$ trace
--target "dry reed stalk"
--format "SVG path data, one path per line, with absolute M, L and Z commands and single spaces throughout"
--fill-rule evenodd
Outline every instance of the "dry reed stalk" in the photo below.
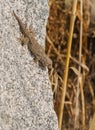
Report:
M 70 52 L 71 53 L 72 37 L 73 37 L 74 24 L 75 22 L 76 14 L 77 0 L 74 0 L 73 5 L 72 13 L 71 17 L 70 26 L 69 37 L 68 41 L 67 50 L 66 63 L 64 72 L 63 77 L 62 92 L 60 103 L 59 110 L 58 120 L 59 130 L 63 129 L 62 128 L 62 123 L 63 115 L 64 107 L 65 99 L 67 84 L 68 74 L 69 68 L 70 54 L 71 56 Z
M 87 42 L 88 44 L 87 39 L 87 33 L 90 21 L 90 12 L 89 14 L 90 7 L 89 2 L 86 0 L 83 1 L 84 13 L 84 15 L 83 22 L 84 20 L 83 25 L 83 33 L 84 31 L 83 44 L 86 51 L 87 49 Z M 82 82 L 80 84 L 81 95 L 82 107 L 82 130 L 85 130 L 85 116 L 86 118 L 85 111 L 85 104 L 84 93 L 83 88 L 85 83 L 86 73 L 84 69 L 83 71 L 83 75 L 81 80 Z M 87 54 L 85 50 L 83 57 L 83 63 L 86 64 L 87 56 Z M 81 1 L 82 3 L 82 0 Z
M 83 77 L 81 74 L 81 66 L 79 66 L 79 72 L 77 85 L 76 100 L 75 118 L 74 129 L 78 129 L 79 127 L 79 107 L 80 109 L 79 102 L 79 94 L 81 91 L 81 95 L 82 107 L 82 130 L 86 129 L 85 128 L 85 105 L 84 100 L 83 85 L 83 81 L 82 77 Z M 83 64 L 82 63 L 82 59 L 81 61 L 82 53 L 82 43 L 83 29 L 83 4 L 82 0 L 80 0 L 80 15 L 81 19 L 80 20 L 80 36 L 79 51 L 79 63 Z
M 84 84 L 84 80 L 83 75 L 80 80 L 80 88 L 81 96 L 82 108 L 82 130 L 85 130 L 85 104 L 84 93 L 83 88 Z

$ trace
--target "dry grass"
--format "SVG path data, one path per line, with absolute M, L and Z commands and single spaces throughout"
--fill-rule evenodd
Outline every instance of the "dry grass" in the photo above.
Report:
M 54 95 L 54 102 L 55 110 L 58 116 L 59 122 L 62 122 L 62 117 L 63 119 L 63 125 L 62 129 L 72 130 L 76 129 L 85 130 L 89 128 L 88 123 L 90 118 L 93 114 L 95 109 L 95 88 L 94 90 L 95 81 L 94 76 L 95 78 L 95 55 L 94 38 L 88 35 L 89 26 L 90 22 L 90 5 L 92 4 L 89 4 L 88 0 L 84 0 L 79 2 L 73 7 L 73 3 L 68 6 L 67 6 L 63 0 L 50 0 L 49 2 L 50 10 L 50 14 L 48 20 L 47 26 L 46 47 L 46 52 L 48 56 L 52 59 L 53 63 L 53 67 L 49 72 L 49 76 L 52 84 L 52 88 Z M 70 21 L 71 16 L 75 18 L 76 16 L 75 24 L 73 20 Z M 72 15 L 72 9 L 77 10 Z M 59 123 L 59 126 L 60 130 L 61 130 L 61 123 Z M 73 32 L 73 36 L 69 34 Z M 71 27 L 69 26 L 72 21 Z M 68 51 L 68 47 L 69 49 L 69 54 Z M 71 28 L 70 31 L 69 30 L 70 27 Z M 69 45 L 69 43 L 71 44 L 73 45 Z M 69 62 L 66 61 L 69 60 Z
M 90 119 L 89 126 L 89 130 L 95 130 L 95 114 L 94 114 L 93 118 Z

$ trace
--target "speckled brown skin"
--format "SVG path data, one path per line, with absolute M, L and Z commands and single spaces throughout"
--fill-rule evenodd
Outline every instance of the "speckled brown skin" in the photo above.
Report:
M 50 58 L 48 58 L 48 57 L 45 53 L 45 52 L 41 45 L 40 46 L 35 38 L 32 28 L 32 25 L 30 29 L 26 29 L 25 25 L 24 25 L 17 15 L 16 16 L 15 12 L 13 12 L 14 15 L 19 24 L 20 28 L 20 29 L 22 33 L 21 42 L 22 40 L 23 44 L 27 44 L 28 46 L 29 51 L 33 54 L 37 61 L 39 61 L 39 64 L 40 62 L 43 67 L 48 66 L 46 67 L 51 68 L 52 66 L 52 62 Z

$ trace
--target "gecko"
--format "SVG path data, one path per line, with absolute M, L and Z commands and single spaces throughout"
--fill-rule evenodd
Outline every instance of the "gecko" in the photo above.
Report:
M 35 60 L 39 62 L 43 67 L 48 67 L 49 69 L 52 68 L 52 60 L 47 56 L 43 47 L 39 44 L 38 43 L 36 39 L 35 40 L 35 36 L 31 25 L 29 28 L 30 29 L 27 29 L 23 22 L 21 20 L 16 14 L 13 10 L 13 13 L 16 19 L 17 20 L 20 27 L 20 32 L 21 30 L 22 35 L 20 39 L 22 43 L 22 45 L 27 44 L 28 48 L 31 53 L 32 54 L 33 54 Z

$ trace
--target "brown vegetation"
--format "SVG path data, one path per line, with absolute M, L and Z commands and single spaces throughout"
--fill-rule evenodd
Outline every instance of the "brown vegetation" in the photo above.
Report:
M 49 76 L 52 84 L 52 88 L 54 95 L 54 102 L 55 110 L 57 114 L 59 123 L 60 121 L 60 111 L 63 110 L 63 114 L 61 111 L 61 113 L 63 116 L 63 121 L 62 130 L 75 130 L 73 129 L 80 130 L 88 130 L 89 128 L 89 121 L 92 116 L 93 116 L 95 109 L 95 87 L 94 89 L 95 83 L 95 49 L 94 40 L 95 38 L 94 33 L 95 35 L 94 30 L 95 24 L 91 22 L 92 17 L 91 14 L 92 3 L 87 0 L 80 0 L 80 2 L 75 0 L 73 0 L 74 2 L 69 3 L 69 5 L 63 0 L 50 0 L 49 2 L 50 10 L 50 14 L 48 20 L 47 26 L 46 47 L 46 52 L 48 56 L 52 59 L 53 63 L 53 67 L 49 72 Z M 59 128 L 61 129 L 60 122 L 59 124 Z M 67 82 L 66 80 L 67 77 Z

